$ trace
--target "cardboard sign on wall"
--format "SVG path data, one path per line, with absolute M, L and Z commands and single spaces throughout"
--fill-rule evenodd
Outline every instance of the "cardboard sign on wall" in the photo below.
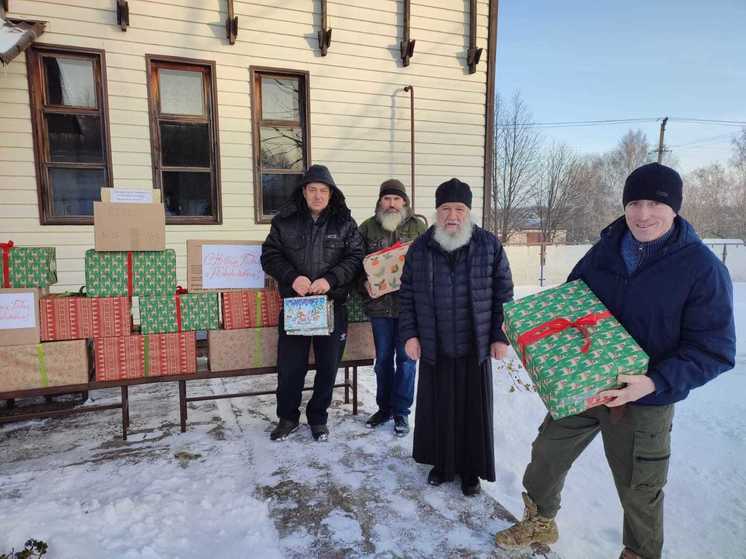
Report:
M 153 189 L 145 190 L 115 189 L 105 188 L 101 190 L 101 202 L 94 202 L 94 231 L 96 251 L 159 251 L 165 249 L 165 214 L 164 207 L 160 200 L 160 190 Z
M 231 291 L 241 289 L 260 289 L 265 287 L 266 278 L 261 266 L 261 241 L 187 240 L 187 283 L 189 291 L 205 291 L 210 290 Z

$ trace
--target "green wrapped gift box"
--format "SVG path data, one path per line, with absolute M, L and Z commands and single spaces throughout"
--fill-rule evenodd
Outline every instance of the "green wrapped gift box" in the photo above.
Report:
M 0 243 L 0 287 L 11 288 L 30 288 L 34 287 L 45 288 L 57 282 L 56 265 L 56 250 L 52 247 L 17 247 L 11 240 L 6 243 Z
M 219 328 L 218 292 L 186 293 L 179 290 L 174 296 L 139 297 L 140 325 L 142 334 L 179 332 L 201 330 L 215 330 Z
M 539 394 L 554 419 L 576 414 L 602 402 L 595 397 L 599 391 L 618 386 L 617 379 L 618 374 L 645 374 L 648 366 L 648 357 L 636 342 L 610 313 L 584 282 L 578 280 L 522 298 L 504 305 L 506 334 L 536 386 Z
M 168 249 L 164 251 L 98 252 L 92 249 L 85 252 L 86 295 L 94 297 L 135 296 L 159 296 L 173 295 L 176 288 L 176 259 L 174 250 Z
M 364 305 L 362 298 L 357 292 L 351 291 L 345 305 L 347 312 L 347 318 L 349 323 L 360 322 L 367 322 L 369 317 L 365 314 Z

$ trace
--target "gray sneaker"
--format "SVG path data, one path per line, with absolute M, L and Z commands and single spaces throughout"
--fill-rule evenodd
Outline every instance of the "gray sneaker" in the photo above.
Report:
M 287 439 L 289 435 L 298 429 L 299 424 L 296 420 L 295 422 L 281 417 L 277 425 L 273 430 L 270 435 L 270 439 L 273 441 L 283 441 Z
M 395 416 L 394 419 L 395 424 L 394 428 L 394 432 L 397 437 L 403 437 L 407 435 L 410 431 L 408 420 L 406 416 Z

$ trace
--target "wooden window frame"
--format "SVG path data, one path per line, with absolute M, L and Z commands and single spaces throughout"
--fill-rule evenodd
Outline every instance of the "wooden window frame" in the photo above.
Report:
M 197 224 L 208 225 L 213 224 L 218 225 L 222 224 L 222 206 L 217 95 L 216 74 L 216 65 L 214 61 L 146 54 L 146 65 L 150 130 L 151 136 L 151 156 L 154 188 L 161 190 L 162 200 L 166 201 L 163 190 L 162 171 L 190 171 L 196 169 L 188 167 L 163 167 L 161 157 L 160 121 L 190 123 L 204 123 L 208 125 L 210 148 L 211 198 L 212 216 L 166 216 L 166 223 L 176 225 Z M 194 71 L 198 69 L 203 73 L 203 90 L 207 117 L 161 114 L 160 110 L 159 81 L 156 77 L 157 68 Z
M 74 169 L 99 169 L 103 167 L 105 175 L 104 187 L 112 187 L 112 165 L 105 53 L 105 50 L 36 43 L 26 50 L 27 69 L 35 160 L 40 225 L 93 225 L 93 216 L 60 216 L 53 213 L 53 195 L 49 172 L 50 167 Z M 46 114 L 59 114 L 93 116 L 99 117 L 102 143 L 103 164 L 64 162 L 51 162 L 48 136 L 45 132 L 45 118 Z M 97 109 L 46 104 L 46 85 L 43 63 L 44 56 L 57 56 L 92 60 L 94 68 L 94 81 L 97 99 Z
M 304 171 L 311 165 L 310 108 L 310 73 L 306 71 L 267 67 L 250 66 L 250 89 L 252 116 L 252 143 L 255 221 L 258 224 L 269 224 L 274 214 L 265 214 L 263 209 L 262 178 L 260 131 L 263 126 L 271 126 L 275 125 L 301 128 L 303 139 Z M 262 120 L 261 105 L 262 100 L 261 89 L 261 76 L 300 78 L 303 90 L 299 95 L 300 119 L 295 121 Z M 298 174 L 297 171 L 283 173 L 275 169 L 271 174 Z

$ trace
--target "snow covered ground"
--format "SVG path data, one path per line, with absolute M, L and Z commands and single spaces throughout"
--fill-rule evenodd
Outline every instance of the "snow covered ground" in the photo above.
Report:
M 545 412 L 536 394 L 512 391 L 503 363 L 495 363 L 495 449 L 498 465 L 498 481 L 483 485 L 484 493 L 473 500 L 462 497 L 457 483 L 435 488 L 425 485 L 426 468 L 411 461 L 411 437 L 395 439 L 388 428 L 370 431 L 364 428 L 364 417 L 375 409 L 373 371 L 361 370 L 361 415 L 353 417 L 337 391 L 330 414 L 331 440 L 327 444 L 314 443 L 306 426 L 285 443 L 271 443 L 267 437 L 275 416 L 273 397 L 213 401 L 190 405 L 190 432 L 178 433 L 176 387 L 151 385 L 130 390 L 132 433 L 127 443 L 119 440 L 119 416 L 115 411 L 0 426 L 0 554 L 32 537 L 50 543 L 49 559 L 95 559 L 343 557 L 553 557 L 538 550 L 503 555 L 493 549 L 493 532 L 511 524 L 507 510 L 520 517 L 521 479 L 535 432 Z M 676 410 L 671 468 L 666 495 L 666 558 L 746 558 L 746 406 L 743 399 L 746 387 L 746 284 L 736 284 L 739 347 L 737 368 L 694 392 Z M 552 549 L 565 559 L 616 558 L 621 548 L 621 512 L 599 439 L 589 447 L 568 476 L 559 522 L 561 539 Z M 273 384 L 269 378 L 210 381 L 194 393 L 233 390 L 245 382 Z M 100 391 L 97 404 L 115 396 Z

